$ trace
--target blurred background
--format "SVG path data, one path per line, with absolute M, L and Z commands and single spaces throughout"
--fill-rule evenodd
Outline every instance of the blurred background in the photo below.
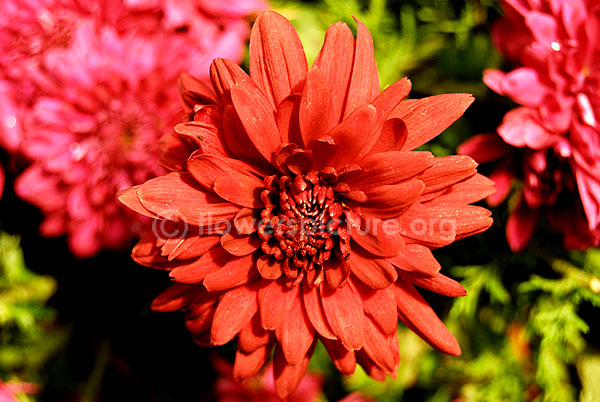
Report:
M 228 57 L 247 67 L 247 40 L 252 20 L 261 9 L 272 8 L 286 16 L 297 29 L 311 63 L 321 47 L 327 26 L 341 19 L 354 30 L 353 15 L 365 23 L 372 33 L 382 88 L 407 75 L 413 83 L 412 98 L 451 92 L 471 92 L 477 99 L 460 120 L 424 148 L 439 156 L 452 155 L 463 141 L 479 133 L 493 133 L 516 103 L 491 91 L 482 81 L 483 71 L 490 68 L 509 69 L 514 67 L 492 43 L 491 28 L 505 13 L 497 0 L 338 0 L 247 2 L 223 1 L 223 6 L 198 0 L 201 16 L 192 21 L 190 15 L 156 1 L 91 2 L 3 0 L 0 11 L 9 16 L 0 26 L 3 53 L 14 56 L 1 61 L 2 85 L 0 109 L 5 132 L 19 123 L 22 134 L 3 133 L 1 157 L 5 179 L 0 214 L 0 401 L 231 401 L 276 398 L 267 381 L 260 380 L 237 388 L 231 382 L 229 365 L 235 353 L 233 344 L 211 349 L 195 346 L 180 313 L 158 313 L 150 310 L 151 300 L 169 285 L 168 275 L 133 263 L 129 252 L 141 230 L 132 223 L 121 227 L 117 218 L 102 218 L 119 228 L 119 242 L 108 239 L 93 245 L 85 236 L 86 222 L 97 217 L 93 212 L 80 218 L 83 226 L 55 223 L 54 217 L 67 215 L 53 195 L 65 192 L 64 166 L 49 167 L 43 152 L 31 145 L 46 134 L 57 136 L 58 123 L 45 133 L 29 128 L 47 122 L 55 104 L 83 101 L 66 93 L 69 87 L 90 95 L 85 117 L 66 115 L 65 121 L 101 125 L 110 108 L 104 97 L 111 96 L 124 104 L 143 103 L 135 110 L 164 110 L 165 101 L 179 108 L 176 77 L 184 70 L 205 78 L 211 58 Z M 435 251 L 444 273 L 462 283 L 469 295 L 455 300 L 423 291 L 425 297 L 457 338 L 464 352 L 461 357 L 444 356 L 401 325 L 398 330 L 401 358 L 397 377 L 380 383 L 371 379 L 358 367 L 354 376 L 341 377 L 320 346 L 309 365 L 310 378 L 295 400 L 337 401 L 351 394 L 366 400 L 450 402 L 455 401 L 600 401 L 600 327 L 600 253 L 597 249 L 567 250 L 560 234 L 543 219 L 524 251 L 514 252 L 505 238 L 505 225 L 519 198 L 522 183 L 513 179 L 508 199 L 493 208 L 494 226 L 486 232 Z M 151 146 L 181 113 L 178 109 L 147 130 L 146 139 L 131 138 L 137 152 L 156 152 Z M 83 46 L 92 39 L 83 67 L 75 66 L 79 49 L 60 57 L 53 47 L 60 40 Z M 86 82 L 86 75 L 111 81 L 102 92 Z M 101 176 L 80 185 L 84 193 L 111 179 Z M 138 156 L 118 162 L 123 172 L 150 156 Z M 93 38 L 77 24 L 89 20 L 101 34 Z M 146 167 L 139 182 L 159 173 L 154 165 Z M 119 48 L 102 43 L 109 35 L 119 35 Z M 96 157 L 86 177 L 107 164 Z M 40 164 L 53 175 L 41 178 L 32 170 Z M 482 164 L 479 172 L 489 175 L 498 164 Z M 65 125 L 71 142 L 82 130 Z M 144 128 L 150 124 L 134 116 L 132 121 Z M 73 203 L 74 196 L 61 195 L 63 201 Z M 143 82 L 131 77 L 145 73 Z

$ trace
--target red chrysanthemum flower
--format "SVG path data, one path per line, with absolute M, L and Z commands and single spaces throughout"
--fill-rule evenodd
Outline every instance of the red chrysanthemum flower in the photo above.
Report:
M 155 219 L 154 231 L 143 238 L 133 251 L 134 259 L 144 265 L 168 270 L 175 284 L 153 301 L 155 311 L 185 310 L 188 328 L 199 345 L 222 345 L 237 337 L 238 346 L 233 375 L 239 380 L 257 373 L 275 347 L 274 376 L 279 396 L 291 395 L 302 377 L 317 341 L 321 340 L 337 368 L 344 374 L 353 373 L 357 360 L 373 378 L 382 379 L 396 371 L 399 359 L 396 331 L 398 318 L 438 350 L 458 355 L 459 345 L 414 286 L 452 297 L 466 294 L 458 283 L 442 275 L 431 250 L 485 230 L 492 222 L 488 209 L 469 205 L 493 192 L 491 181 L 476 173 L 476 163 L 468 156 L 435 157 L 429 153 L 412 151 L 451 125 L 473 101 L 469 94 L 451 94 L 404 101 L 411 84 L 405 78 L 380 93 L 371 37 L 366 27 L 358 21 L 356 42 L 348 26 L 338 23 L 329 28 L 321 51 L 310 70 L 297 34 L 286 19 L 272 11 L 259 15 L 250 37 L 250 76 L 228 60 L 215 60 L 210 68 L 214 92 L 186 75 L 181 81 L 182 95 L 191 113 L 191 121 L 175 127 L 179 137 L 167 137 L 163 142 L 163 164 L 175 171 L 120 193 L 121 201 L 136 211 Z

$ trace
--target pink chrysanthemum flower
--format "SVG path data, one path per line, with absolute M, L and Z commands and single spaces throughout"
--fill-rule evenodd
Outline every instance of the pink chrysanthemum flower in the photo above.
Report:
M 217 402 L 281 402 L 282 400 L 277 393 L 275 386 L 273 374 L 273 364 L 266 365 L 261 371 L 254 376 L 243 381 L 235 381 L 233 366 L 221 359 L 215 359 L 214 366 L 220 375 L 214 386 Z M 307 372 L 302 379 L 296 390 L 292 394 L 287 397 L 286 402 L 315 402 L 324 400 L 322 393 L 322 385 L 323 380 L 320 375 L 311 372 Z M 341 402 L 374 402 L 373 400 L 355 391 L 338 401 Z
M 497 134 L 479 134 L 469 139 L 458 147 L 458 153 L 472 156 L 480 164 L 492 163 L 496 165 L 489 177 L 495 182 L 497 191 L 486 198 L 489 206 L 496 206 L 506 200 L 511 191 L 513 181 L 518 180 L 522 183 L 521 190 L 508 219 L 505 230 L 508 243 L 512 250 L 516 252 L 524 249 L 532 238 L 541 220 L 545 216 L 552 228 L 562 234 L 564 247 L 568 249 L 582 249 L 600 245 L 600 231 L 591 231 L 577 192 L 577 186 L 567 160 L 558 156 L 552 149 L 533 150 L 516 148 L 506 144 Z
M 18 396 L 29 395 L 34 394 L 38 392 L 39 388 L 37 384 L 21 382 L 4 382 L 0 380 L 0 402 L 18 402 L 22 399 Z
M 281 398 L 277 394 L 273 378 L 273 365 L 269 364 L 260 372 L 240 383 L 234 379 L 233 366 L 221 359 L 215 359 L 214 366 L 220 375 L 215 384 L 216 401 L 221 402 L 281 402 Z M 306 373 L 295 392 L 287 398 L 287 402 L 315 402 L 321 399 L 322 377 L 312 373 Z
M 207 80 L 210 61 L 219 55 L 240 60 L 249 29 L 242 16 L 224 18 L 205 15 L 196 25 L 197 30 L 202 29 L 202 35 L 187 29 L 165 27 L 162 10 L 132 10 L 119 1 L 105 0 L 82 2 L 76 0 L 46 1 L 6 0 L 0 7 L 5 18 L 0 23 L 0 106 L 0 144 L 11 152 L 24 156 L 32 163 L 16 181 L 16 194 L 43 210 L 45 217 L 40 229 L 47 236 L 66 234 L 73 253 L 80 257 L 91 256 L 101 249 L 126 247 L 129 239 L 138 234 L 147 221 L 127 211 L 115 201 L 114 193 L 163 172 L 157 160 L 157 140 L 183 117 L 176 87 L 178 75 L 185 70 Z
M 173 64 L 156 56 L 163 51 L 161 40 L 151 41 L 136 37 L 120 38 L 115 31 L 107 27 L 97 28 L 91 21 L 74 30 L 75 39 L 68 49 L 47 53 L 45 64 L 52 75 L 56 88 L 46 88 L 45 95 L 37 98 L 30 109 L 25 122 L 27 133 L 19 150 L 33 162 L 16 181 L 15 190 L 19 196 L 40 208 L 46 216 L 41 228 L 42 235 L 53 236 L 67 232 L 69 244 L 74 254 L 81 257 L 90 256 L 103 247 L 122 247 L 133 232 L 143 229 L 117 203 L 114 197 L 115 192 L 162 173 L 162 169 L 156 161 L 145 156 L 157 153 L 157 140 L 169 126 L 177 121 L 179 107 L 177 95 L 163 90 L 165 82 L 176 83 L 176 78 L 166 70 Z
M 516 147 L 529 148 L 536 151 L 549 150 L 552 159 L 562 160 L 569 164 L 573 172 L 590 232 L 600 231 L 600 16 L 600 5 L 597 1 L 583 0 L 560 1 L 506 0 L 503 4 L 507 15 L 494 27 L 493 37 L 497 46 L 512 62 L 517 62 L 522 65 L 508 73 L 497 70 L 486 70 L 483 81 L 493 90 L 512 99 L 521 106 L 507 113 L 498 131 L 506 143 Z M 528 202 L 529 207 L 536 207 Z
M 164 22 L 167 26 L 177 28 L 184 26 L 189 27 L 202 24 L 205 19 L 214 17 L 223 18 L 245 30 L 249 29 L 243 22 L 243 18 L 267 7 L 266 1 L 262 0 L 231 0 L 225 1 L 203 0 L 124 0 L 125 4 L 133 10 L 159 10 L 163 12 L 165 17 Z
M 413 150 L 436 136 L 461 116 L 474 99 L 468 94 L 445 94 L 417 100 L 404 100 L 412 87 L 408 79 L 399 80 L 381 93 L 371 34 L 359 21 L 356 40 L 348 26 L 339 22 L 331 26 L 313 66 L 309 68 L 300 40 L 288 20 L 273 11 L 260 14 L 250 34 L 250 76 L 231 61 L 216 59 L 211 66 L 212 88 L 186 75 L 179 82 L 191 121 L 175 126 L 176 134 L 162 140 L 162 161 L 172 172 L 121 192 L 120 201 L 139 213 L 154 219 L 153 231 L 143 237 L 133 251 L 133 258 L 141 264 L 169 271 L 175 284 L 155 299 L 153 308 L 160 311 L 185 310 L 188 328 L 199 345 L 222 345 L 237 337 L 238 345 L 233 373 L 237 380 L 251 377 L 261 369 L 275 348 L 273 360 L 275 386 L 280 397 L 290 396 L 301 381 L 317 342 L 321 341 L 338 369 L 345 374 L 353 373 L 358 361 L 369 375 L 380 380 L 395 373 L 400 360 L 396 330 L 399 319 L 437 349 L 450 354 L 460 354 L 459 344 L 420 294 L 416 286 L 449 296 L 464 296 L 465 290 L 456 282 L 442 274 L 431 250 L 485 230 L 493 223 L 488 210 L 471 204 L 494 192 L 490 180 L 476 173 L 476 163 L 468 156 L 435 157 L 430 153 Z

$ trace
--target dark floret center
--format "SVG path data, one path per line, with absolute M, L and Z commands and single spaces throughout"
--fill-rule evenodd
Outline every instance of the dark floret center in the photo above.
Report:
M 325 262 L 332 258 L 332 253 L 337 253 L 342 257 L 349 252 L 349 243 L 346 236 L 340 236 L 340 226 L 343 222 L 343 208 L 341 203 L 337 201 L 333 183 L 329 177 L 316 173 L 310 173 L 303 176 L 270 176 L 265 179 L 265 189 L 260 196 L 265 206 L 261 214 L 261 222 L 258 233 L 263 241 L 261 250 L 279 260 L 283 260 L 286 266 L 295 271 L 294 276 L 301 271 L 310 271 L 321 268 Z

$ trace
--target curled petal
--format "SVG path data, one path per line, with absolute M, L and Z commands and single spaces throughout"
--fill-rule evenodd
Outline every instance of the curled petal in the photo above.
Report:
M 234 232 L 230 232 L 225 234 L 220 237 L 220 242 L 221 246 L 231 254 L 237 256 L 244 256 L 254 252 L 260 247 L 261 241 L 257 236 L 253 235 L 239 235 Z
M 361 169 L 354 173 L 350 173 L 348 179 L 341 174 L 340 179 L 347 183 L 353 188 L 364 191 L 370 188 L 386 185 L 395 184 L 415 176 L 424 171 L 433 164 L 435 159 L 431 153 L 427 152 L 411 152 L 392 151 L 368 156 L 359 163 Z
M 230 254 L 220 247 L 212 249 L 201 257 L 191 262 L 182 262 L 179 267 L 172 270 L 169 275 L 173 278 L 173 280 L 181 284 L 197 284 L 202 282 L 206 276 L 221 269 L 231 258 Z
M 434 164 L 417 177 L 422 181 L 426 187 L 423 193 L 427 194 L 447 188 L 454 184 L 466 179 L 476 174 L 477 163 L 471 157 L 464 155 L 454 155 L 450 156 L 435 158 Z
M 363 308 L 366 315 L 370 316 L 382 332 L 386 335 L 392 335 L 396 333 L 397 325 L 397 313 L 394 293 L 391 287 L 379 290 L 372 289 L 364 285 L 359 281 L 352 280 L 351 284 L 360 297 Z
M 539 208 L 530 208 L 525 201 L 522 197 L 510 215 L 505 228 L 507 240 L 512 251 L 517 252 L 522 251 L 528 244 L 541 218 L 541 212 Z
M 317 66 L 313 66 L 308 72 L 302 93 L 299 109 L 299 124 L 303 142 L 304 148 L 313 141 L 325 135 L 335 124 L 332 111 L 332 103 L 325 77 Z
M 268 104 L 260 92 L 251 85 L 237 85 L 231 89 L 232 102 L 246 132 L 248 137 L 256 148 L 267 161 L 273 161 L 276 153 L 282 141 L 275 118 L 274 111 Z
M 367 317 L 365 321 L 365 342 L 362 350 L 371 358 L 373 362 L 385 372 L 390 374 L 396 372 L 400 359 L 400 355 L 398 347 L 398 340 L 395 333 L 390 335 L 384 335 L 370 317 Z

